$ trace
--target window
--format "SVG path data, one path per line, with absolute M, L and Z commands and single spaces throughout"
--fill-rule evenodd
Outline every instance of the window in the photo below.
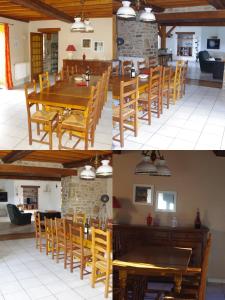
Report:
M 157 191 L 156 194 L 156 211 L 174 212 L 176 212 L 176 203 L 177 193 L 172 191 Z
M 148 205 L 152 205 L 153 203 L 153 186 L 149 185 L 145 185 L 137 184 L 138 185 L 134 185 L 133 192 L 133 200 L 135 204 Z

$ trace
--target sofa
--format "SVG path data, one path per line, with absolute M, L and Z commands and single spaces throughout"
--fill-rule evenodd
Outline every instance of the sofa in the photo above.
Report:
M 7 208 L 9 217 L 12 224 L 19 225 L 24 225 L 31 224 L 31 220 L 32 214 L 30 213 L 24 213 L 19 210 L 15 205 L 11 204 L 7 204 Z
M 200 51 L 199 54 L 199 60 L 201 72 L 208 73 L 212 73 L 214 79 L 218 79 L 223 80 L 224 68 L 224 62 L 217 58 L 216 57 L 214 61 L 210 61 L 210 55 L 208 51 Z

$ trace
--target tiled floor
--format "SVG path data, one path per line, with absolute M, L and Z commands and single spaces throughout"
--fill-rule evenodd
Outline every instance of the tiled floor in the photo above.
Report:
M 100 283 L 96 285 L 96 288 L 91 288 L 89 275 L 84 276 L 84 280 L 80 280 L 79 275 L 79 270 L 77 269 L 71 274 L 69 270 L 64 270 L 62 261 L 58 264 L 49 257 L 35 249 L 34 243 L 34 239 L 26 239 L 22 240 L 0 241 L 0 300 L 23 300 L 34 299 L 51 300 L 55 299 L 66 300 L 82 300 L 86 299 L 91 300 L 99 300 L 104 299 L 104 285 Z M 108 299 L 112 299 L 111 295 Z
M 9 91 L 1 89 L 0 90 L 0 149 L 8 149 L 12 150 L 16 149 L 23 150 L 29 149 L 40 150 L 48 150 L 48 146 L 37 143 L 33 143 L 30 147 L 28 141 L 27 116 L 25 98 L 23 88 Z M 112 141 L 111 143 L 112 137 L 112 109 L 111 93 L 109 93 L 108 99 L 109 99 L 103 110 L 102 116 L 96 131 L 94 149 L 102 150 L 111 149 Z M 68 137 L 65 137 L 63 143 L 70 147 L 75 144 L 74 139 L 72 145 Z M 58 140 L 54 132 L 53 141 L 54 149 L 58 149 Z M 77 149 L 84 149 L 83 141 L 78 145 Z M 34 126 L 33 129 L 34 136 L 36 136 L 36 131 Z
M 170 107 L 168 111 L 165 107 L 163 113 L 159 119 L 153 116 L 152 125 L 147 125 L 146 121 L 139 121 L 139 126 L 138 137 L 134 137 L 132 132 L 128 131 L 125 134 L 125 146 L 123 149 L 165 149 L 183 150 L 194 149 L 198 150 L 203 149 L 225 149 L 225 90 L 220 89 L 203 87 L 190 85 L 187 85 L 186 96 Z M 113 149 L 120 149 L 119 143 L 113 141 Z M 119 131 L 114 130 L 114 134 Z

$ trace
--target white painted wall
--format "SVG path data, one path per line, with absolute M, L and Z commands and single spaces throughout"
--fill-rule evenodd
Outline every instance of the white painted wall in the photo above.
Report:
M 0 180 L 0 189 L 2 189 L 8 192 L 8 203 L 14 204 L 17 205 L 21 203 L 22 203 L 23 195 L 23 190 L 21 186 L 24 185 L 37 186 L 41 186 L 38 190 L 38 210 L 42 211 L 49 210 L 54 210 L 61 211 L 61 183 L 59 182 L 55 182 L 24 180 L 2 180 L 4 179 Z M 7 203 L 3 203 L 2 202 L 1 207 L 3 207 L 7 205 Z M 46 193 L 46 185 L 48 185 L 48 190 Z
M 94 33 L 76 33 L 70 31 L 72 24 L 67 23 L 55 20 L 47 21 L 37 21 L 29 23 L 29 32 L 36 32 L 40 28 L 61 28 L 61 31 L 59 33 L 59 69 L 62 69 L 63 59 L 67 59 L 68 55 L 66 49 L 69 44 L 74 44 L 77 50 L 74 54 L 74 59 L 81 59 L 84 52 L 86 55 L 86 59 L 112 60 L 112 51 L 113 47 L 112 42 L 112 18 L 94 18 L 89 20 L 94 28 Z M 93 50 L 94 41 L 104 41 L 104 52 L 97 52 Z M 92 39 L 92 48 L 87 50 L 82 48 L 82 39 Z

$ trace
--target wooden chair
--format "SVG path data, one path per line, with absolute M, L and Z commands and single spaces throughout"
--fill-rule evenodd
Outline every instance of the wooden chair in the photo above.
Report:
M 66 73 L 70 75 L 68 76 L 73 76 L 77 74 L 78 70 L 77 67 L 77 65 L 70 66 L 69 68 L 68 64 L 66 70 L 68 72 Z
M 170 100 L 172 97 L 173 104 L 175 104 L 178 98 L 179 99 L 181 96 L 181 80 L 182 72 L 184 64 L 184 61 L 177 61 L 176 66 L 175 72 L 172 75 L 171 81 L 171 85 Z
M 86 220 L 86 216 L 85 213 L 79 212 L 75 213 L 74 212 L 73 218 L 73 222 L 79 224 L 84 225 Z
M 55 83 L 59 82 L 63 80 L 63 76 L 62 71 L 59 72 L 54 74 Z
M 120 63 L 115 64 L 117 65 L 113 65 L 112 70 L 112 75 L 115 76 L 119 76 L 120 74 Z
M 103 281 L 105 284 L 105 298 L 107 298 L 111 288 L 112 288 L 110 284 L 110 276 L 112 272 L 112 256 L 111 258 L 112 253 L 111 248 L 112 250 L 111 241 L 111 233 L 108 229 L 108 231 L 101 231 L 103 230 L 93 228 L 92 231 L 92 273 L 91 277 L 92 287 L 94 288 L 96 283 L 99 282 Z
M 162 107 L 163 109 L 163 104 L 165 104 L 167 108 L 168 110 L 169 108 L 170 100 L 170 96 L 171 78 L 172 71 L 171 67 L 163 67 L 162 82 Z M 164 101 L 165 99 L 165 103 Z
M 188 61 L 185 61 L 185 62 L 182 69 L 181 78 L 181 97 L 183 97 L 185 95 L 186 91 L 186 84 L 188 67 Z
M 140 118 L 140 119 L 148 121 L 149 126 L 151 123 L 151 116 L 152 112 L 157 114 L 158 119 L 159 118 L 162 111 L 162 96 L 161 92 L 162 88 L 162 66 L 158 66 L 154 68 L 150 68 L 150 70 L 148 86 L 147 90 L 143 93 L 141 94 L 138 101 L 140 105 L 140 109 L 143 113 Z
M 90 218 L 90 225 L 91 229 L 92 227 L 96 228 L 100 228 L 100 222 L 98 218 Z
M 43 240 L 46 240 L 46 234 L 44 226 L 44 223 L 42 226 L 40 218 L 40 213 L 36 212 L 34 214 L 35 233 L 36 244 L 36 248 L 39 248 L 40 252 L 42 252 L 42 249 L 46 247 L 46 244 L 43 243 Z
M 64 218 L 69 221 L 73 222 L 74 214 L 72 213 L 68 213 L 64 215 Z
M 151 56 L 153 57 L 149 57 L 149 67 L 151 68 L 152 67 L 156 67 L 158 63 L 158 61 L 157 57 Z
M 26 83 L 24 87 L 25 91 L 26 103 L 28 119 L 29 142 L 30 145 L 32 145 L 32 142 L 37 142 L 43 144 L 49 145 L 49 148 L 51 151 L 53 146 L 52 141 L 52 135 L 53 131 L 57 128 L 58 124 L 58 116 L 57 112 L 53 111 L 39 110 L 39 108 L 40 107 L 36 106 L 37 111 L 32 114 L 31 113 L 31 107 L 34 105 L 29 103 L 29 97 L 32 93 L 36 93 L 36 85 L 35 81 L 34 81 L 30 83 Z M 37 139 L 33 139 L 32 134 L 32 123 L 36 124 L 37 126 L 37 135 L 40 135 L 40 125 L 42 125 L 44 134 L 43 135 L 39 140 Z M 48 142 L 44 141 L 44 140 L 47 135 L 49 136 L 49 140 Z
M 83 276 L 91 273 L 86 271 L 86 273 L 84 274 L 87 263 L 91 260 L 92 255 L 91 250 L 85 247 L 84 244 L 84 230 L 83 225 L 77 224 L 69 224 L 69 228 L 70 252 L 69 259 L 70 257 L 70 272 L 73 272 L 73 268 L 80 267 L 80 279 L 83 279 Z M 73 259 L 76 259 L 81 263 L 77 266 Z
M 121 147 L 124 147 L 124 132 L 125 130 L 129 130 L 133 131 L 135 136 L 137 136 L 138 124 L 138 100 L 139 96 L 138 83 L 138 76 L 137 78 L 127 81 L 128 82 L 121 81 L 120 86 L 120 101 L 119 106 L 115 107 L 113 107 L 113 122 L 115 123 L 119 123 L 119 134 L 116 134 L 113 138 L 113 140 L 121 142 L 120 143 Z M 120 136 L 120 138 L 117 137 Z
M 45 88 L 51 87 L 50 86 L 49 74 L 48 72 L 44 72 L 46 73 L 39 74 L 39 79 L 40 91 L 41 91 Z
M 173 292 L 171 293 L 166 293 L 166 294 L 164 298 L 166 300 L 172 299 L 170 300 L 187 300 L 191 299 L 194 300 L 205 300 L 206 287 L 207 277 L 208 263 L 211 246 L 212 241 L 211 234 L 209 234 L 209 235 L 206 246 L 204 252 L 202 264 L 201 268 L 188 268 L 186 276 L 186 281 L 184 278 L 181 291 L 182 292 L 178 295 L 174 294 Z
M 47 256 L 50 252 L 52 255 L 52 259 L 54 259 L 56 248 L 56 234 L 55 227 L 53 219 L 49 219 L 45 217 L 45 221 L 44 219 L 45 225 L 45 233 L 46 243 L 46 254 Z
M 141 74 L 142 70 L 147 68 L 147 64 L 146 60 L 141 60 L 143 61 L 138 61 L 137 63 L 138 73 Z
M 122 61 L 122 67 L 121 65 L 122 74 L 123 76 L 129 74 L 130 74 L 131 69 L 132 65 L 132 61 Z
M 69 244 L 66 233 L 66 221 L 65 219 L 61 219 L 55 218 L 55 222 L 56 238 L 56 261 L 58 264 L 59 260 L 59 259 L 63 258 L 64 260 L 64 269 L 68 268 L 67 267 L 67 261 L 69 249 Z
M 95 87 L 92 86 L 87 108 L 86 111 L 70 111 L 67 115 L 63 116 L 62 120 L 59 124 L 59 150 L 64 149 L 72 149 L 62 144 L 62 137 L 65 133 L 69 133 L 70 139 L 74 136 L 77 138 L 77 141 L 72 148 L 74 149 L 78 145 L 81 140 L 84 140 L 84 147 L 86 151 L 88 149 L 89 141 L 91 142 L 91 146 L 94 146 L 94 137 L 97 124 L 98 111 L 99 107 L 100 95 L 100 87 L 101 81 L 99 81 Z

